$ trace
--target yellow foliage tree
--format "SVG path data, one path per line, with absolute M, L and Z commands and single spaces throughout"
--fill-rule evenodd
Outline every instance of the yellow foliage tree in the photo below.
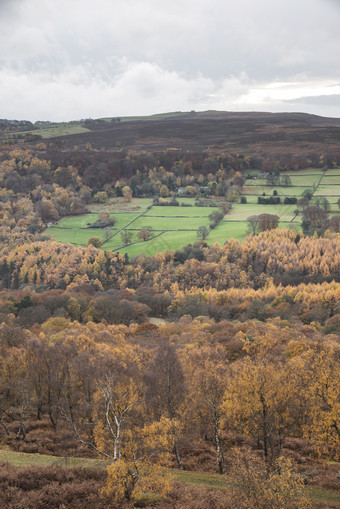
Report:
M 164 496 L 170 491 L 171 485 L 171 477 L 168 471 L 164 467 L 168 464 L 169 458 L 169 452 L 171 448 L 173 439 L 173 426 L 176 425 L 171 419 L 161 418 L 161 420 L 145 426 L 131 430 L 126 438 L 123 457 L 115 461 L 107 467 L 108 477 L 107 482 L 102 491 L 105 495 L 114 497 L 115 501 L 119 502 L 125 500 L 145 498 L 146 495 L 153 495 Z

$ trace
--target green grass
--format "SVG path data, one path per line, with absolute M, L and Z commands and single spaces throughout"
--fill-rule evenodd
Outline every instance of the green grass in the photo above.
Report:
M 104 229 L 64 229 L 51 227 L 48 231 L 49 234 L 54 236 L 54 237 L 57 242 L 70 243 L 80 245 L 86 245 L 89 238 L 94 237 L 98 237 L 102 240 L 104 240 Z
M 276 190 L 279 196 L 301 196 L 303 192 L 307 189 L 313 191 L 312 185 L 298 186 L 280 187 L 282 186 L 267 186 L 262 184 L 260 185 L 246 185 L 242 188 L 242 194 L 247 195 L 255 195 L 259 196 L 264 193 L 268 197 L 273 195 L 273 191 Z
M 334 175 L 340 176 L 340 168 L 337 168 L 333 169 L 329 169 L 326 171 L 324 173 L 325 176 Z
M 83 127 L 79 124 L 73 125 L 62 124 L 64 125 L 59 125 L 44 127 L 42 126 L 35 130 L 19 132 L 15 134 L 22 134 L 24 135 L 28 133 L 30 134 L 42 136 L 45 139 L 59 136 L 63 136 L 67 135 L 84 133 L 85 132 L 89 132 L 89 129 Z
M 85 214 L 87 215 L 65 217 L 59 221 L 56 225 L 59 228 L 87 228 L 89 224 L 93 223 L 99 218 L 99 214 Z M 114 229 L 118 229 L 122 228 L 139 216 L 141 212 L 125 212 L 127 213 L 111 214 L 116 220 L 116 222 L 113 227 Z M 99 232 L 102 230 L 98 228 L 97 231 Z
M 281 221 L 290 221 L 294 216 L 294 210 L 296 209 L 296 205 L 286 205 L 282 204 L 274 205 L 267 205 L 253 204 L 249 203 L 245 204 L 235 203 L 237 204 L 233 204 L 232 208 L 229 214 L 224 217 L 224 221 L 243 221 L 247 219 L 250 215 L 271 214 L 278 215 Z
M 186 231 L 184 232 L 166 232 L 157 237 L 146 242 L 142 242 L 131 246 L 125 246 L 119 249 L 119 252 L 124 254 L 126 253 L 131 257 L 135 257 L 141 254 L 148 256 L 154 256 L 157 251 L 163 251 L 167 249 L 176 250 L 181 248 L 190 243 L 195 244 L 198 240 L 196 231 L 190 232 Z
M 98 218 L 98 214 L 84 214 L 86 215 L 72 216 L 64 217 L 56 223 L 56 226 L 63 228 L 86 228 L 88 224 L 91 224 L 95 222 Z
M 304 186 L 308 185 L 313 186 L 314 184 L 317 185 L 319 181 L 322 176 L 321 174 L 317 174 L 313 175 L 308 175 L 302 176 L 304 175 L 292 176 L 290 177 L 292 184 L 292 186 Z M 283 190 L 289 190 L 289 187 L 281 187 L 280 189 L 283 193 Z
M 156 206 L 147 211 L 147 215 L 151 216 L 155 216 L 188 217 L 206 217 L 210 215 L 214 211 L 218 210 L 217 208 L 209 207 L 199 207 L 195 206 L 191 207 L 169 206 L 163 207 L 165 206 Z
M 116 198 L 110 198 L 106 203 L 102 204 L 94 203 L 87 206 L 88 210 L 95 213 L 108 212 L 114 214 L 120 212 L 137 212 L 141 213 L 146 210 L 148 206 L 152 205 L 154 199 L 150 198 L 133 198 L 131 202 L 127 202 L 121 197 Z
M 340 197 L 340 185 L 320 185 L 314 194 L 314 196 L 327 196 L 325 197 L 332 196 L 336 196 Z M 324 179 L 322 183 L 323 184 L 323 182 L 328 182 Z
M 312 500 L 317 501 L 321 501 L 339 504 L 339 508 L 340 506 L 340 495 L 339 491 L 327 488 L 318 487 L 312 486 L 313 487 L 308 487 L 306 488 L 307 496 Z
M 322 179 L 320 185 L 324 186 L 324 185 L 328 186 L 329 185 L 333 185 L 340 186 L 340 175 L 336 176 L 327 176 L 325 175 Z
M 105 469 L 107 462 L 99 459 L 70 457 L 59 457 L 50 455 L 25 453 L 13 451 L 6 447 L 0 447 L 0 462 L 8 462 L 12 464 L 16 467 L 39 466 L 45 467 L 53 465 L 72 467 L 97 468 L 101 468 Z
M 226 240 L 233 238 L 240 241 L 247 235 L 247 221 L 237 222 L 227 221 L 223 221 L 218 224 L 216 228 L 210 232 L 206 240 L 210 244 L 217 242 L 222 246 Z
M 151 224 L 154 230 L 189 230 L 193 229 L 197 230 L 201 226 L 209 226 L 210 221 L 208 217 L 199 218 L 167 217 L 157 217 L 145 215 L 136 220 L 131 226 L 131 228 L 141 229 Z
M 298 175 L 317 175 L 321 176 L 323 174 L 323 170 L 322 169 L 314 168 L 305 168 L 307 169 L 303 169 L 295 171 L 282 172 L 281 175 L 289 175 L 290 177 Z

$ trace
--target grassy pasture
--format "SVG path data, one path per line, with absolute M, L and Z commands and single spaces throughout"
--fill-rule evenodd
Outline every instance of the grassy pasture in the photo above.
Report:
M 326 171 L 324 173 L 325 176 L 334 175 L 339 176 L 340 178 L 340 168 L 335 168 L 333 169 L 329 169 Z
M 311 185 L 309 186 L 317 185 L 320 180 L 321 177 L 322 179 L 322 175 L 316 174 L 314 175 L 308 175 L 302 176 L 304 175 L 292 176 L 290 177 L 292 184 L 292 186 L 306 186 L 306 184 Z M 289 187 L 285 187 L 283 188 L 279 188 L 283 191 L 284 190 L 289 190 Z
M 103 249 L 116 250 L 134 257 L 142 253 L 149 256 L 166 249 L 176 250 L 188 244 L 197 242 L 197 229 L 201 226 L 209 227 L 210 221 L 207 215 L 219 209 L 215 207 L 194 207 L 195 198 L 180 197 L 177 201 L 193 205 L 190 207 L 152 206 L 152 198 L 133 198 L 131 202 L 127 202 L 122 198 L 111 198 L 104 204 L 92 204 L 88 206 L 90 213 L 80 216 L 66 217 L 60 220 L 57 225 L 47 230 L 57 241 L 83 245 L 87 244 L 88 238 L 95 236 L 104 241 Z M 279 228 L 289 227 L 299 230 L 301 226 L 301 214 L 294 218 L 296 205 L 261 205 L 257 203 L 258 197 L 265 193 L 266 197 L 272 196 L 275 189 L 281 198 L 288 196 L 300 197 L 305 189 L 313 190 L 312 185 L 321 181 L 314 194 L 315 197 L 326 196 L 331 204 L 331 215 L 339 213 L 337 202 L 340 196 L 340 182 L 339 169 L 331 170 L 332 174 L 325 174 L 320 170 L 307 170 L 289 173 L 295 185 L 289 187 L 273 186 L 267 186 L 263 179 L 247 179 L 249 184 L 243 188 L 243 194 L 247 199 L 247 204 L 233 203 L 231 211 L 215 229 L 210 231 L 206 240 L 210 244 L 217 242 L 222 246 L 226 240 L 233 238 L 241 241 L 247 234 L 247 218 L 252 215 L 258 215 L 263 213 L 274 214 L 280 217 Z M 114 227 L 109 229 L 112 237 L 105 242 L 105 229 L 92 229 L 87 226 L 96 221 L 100 213 L 105 211 L 109 213 L 117 219 Z M 153 227 L 154 237 L 147 242 L 141 241 L 137 238 L 138 230 L 149 226 Z M 120 229 L 128 230 L 132 233 L 131 245 L 123 246 Z
M 121 212 L 130 212 L 141 213 L 146 210 L 147 207 L 152 205 L 154 199 L 150 198 L 133 198 L 131 202 L 127 202 L 121 197 L 116 198 L 111 198 L 106 202 L 102 204 L 95 203 L 87 205 L 87 207 L 90 212 L 97 213 L 106 212 L 115 214 Z
M 151 224 L 154 230 L 189 230 L 193 229 L 197 230 L 201 226 L 207 226 L 208 228 L 210 222 L 208 217 L 198 218 L 194 218 L 190 217 L 186 218 L 180 217 L 157 217 L 149 216 L 145 215 L 136 220 L 131 226 L 133 228 L 141 229 Z
M 85 214 L 83 215 L 75 216 L 71 216 L 65 217 L 58 221 L 57 226 L 61 228 L 87 228 L 88 223 L 93 223 L 98 219 L 98 215 L 96 214 Z
M 273 195 L 273 191 L 276 190 L 279 196 L 301 196 L 303 192 L 307 189 L 313 191 L 312 185 L 292 186 L 287 187 L 275 186 L 267 186 L 262 184 L 260 185 L 245 185 L 242 190 L 242 195 L 254 195 L 259 196 L 264 193 L 267 197 Z
M 319 185 L 317 189 L 314 194 L 314 196 L 324 196 L 328 198 L 328 196 L 339 197 L 340 197 L 340 185 Z
M 75 134 L 79 134 L 89 132 L 89 129 L 85 128 L 80 125 L 71 125 L 63 124 L 65 125 L 46 126 L 42 126 L 35 130 L 18 132 L 15 134 L 24 134 L 22 135 L 29 134 L 38 135 L 45 139 L 54 137 L 70 135 Z
M 119 248 L 124 245 L 123 244 L 123 243 L 120 230 L 115 230 L 117 231 L 112 231 L 112 237 L 106 241 L 105 241 L 103 245 L 103 249 L 108 250 L 114 250 Z M 137 238 L 137 231 L 129 230 L 132 236 L 131 237 L 131 241 L 132 243 L 139 242 L 141 241 Z
M 322 179 L 320 183 L 320 185 L 335 185 L 340 187 L 340 175 L 336 176 L 331 176 L 325 175 Z
M 233 238 L 241 241 L 247 234 L 247 221 L 223 221 L 218 224 L 216 228 L 210 232 L 206 240 L 210 244 L 217 242 L 222 246 L 226 240 Z
M 58 222 L 57 225 L 58 228 L 87 228 L 89 224 L 91 224 L 98 220 L 100 214 L 85 214 L 87 215 L 65 217 Z M 132 221 L 140 215 L 140 213 L 125 212 L 127 213 L 111 214 L 116 220 L 116 222 L 113 228 L 118 229 L 122 228 Z M 93 230 L 102 230 L 97 228 Z
M 198 240 L 196 231 L 181 231 L 177 232 L 166 232 L 146 242 L 140 242 L 134 245 L 121 247 L 118 252 L 127 253 L 130 257 L 134 257 L 144 253 L 147 256 L 153 256 L 158 251 L 163 251 L 167 249 L 174 250 L 179 249 L 190 243 L 195 244 Z
M 232 205 L 233 206 L 229 214 L 224 217 L 224 221 L 242 221 L 246 220 L 249 216 L 253 215 L 268 214 L 278 215 L 281 221 L 290 221 L 294 216 L 294 210 L 296 209 L 296 205 L 285 205 L 281 204 L 275 205 L 269 205 L 251 204 L 249 203 L 245 204 L 241 204 L 237 203 Z
M 53 235 L 56 241 L 66 243 L 71 243 L 79 245 L 86 245 L 89 238 L 94 237 L 98 237 L 103 241 L 104 229 L 78 229 L 76 228 L 72 229 L 68 229 L 56 228 L 52 227 L 47 231 L 52 235 Z
M 34 453 L 25 453 L 13 451 L 7 447 L 0 447 L 0 462 L 9 462 L 16 467 L 40 466 L 45 467 L 55 465 L 66 467 L 100 468 L 105 469 L 107 464 L 107 462 L 100 459 L 69 457 L 60 457 L 49 455 Z
M 150 216 L 184 217 L 196 217 L 201 218 L 207 217 L 213 212 L 219 209 L 210 207 L 180 207 L 176 206 L 172 207 L 170 206 L 165 207 L 161 206 L 156 206 L 151 209 L 147 211 L 147 215 Z

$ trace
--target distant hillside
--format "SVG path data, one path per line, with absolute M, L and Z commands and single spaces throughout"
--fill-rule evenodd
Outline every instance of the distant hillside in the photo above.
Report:
M 258 154 L 274 154 L 286 152 L 297 154 L 307 154 L 311 152 L 330 152 L 339 150 L 340 134 L 340 119 L 301 113 L 226 112 L 213 111 L 193 112 L 177 112 L 135 117 L 117 117 L 97 119 L 90 119 L 62 124 L 35 123 L 34 140 L 27 137 L 27 133 L 15 133 L 27 141 L 36 141 L 36 137 L 50 138 L 57 148 L 71 149 L 91 144 L 93 149 L 115 150 L 124 149 L 138 151 L 159 151 L 169 149 L 180 149 L 194 151 L 208 150 L 214 152 L 228 151 Z
M 126 121 L 127 119 L 86 123 L 87 132 L 54 138 L 55 142 L 63 148 L 71 148 L 75 145 L 90 143 L 93 148 L 110 150 L 119 148 L 132 149 L 138 151 L 156 151 L 171 148 L 197 151 L 209 149 L 218 152 L 231 150 L 252 153 L 275 153 L 285 151 L 297 153 L 305 153 L 324 150 L 327 144 L 327 150 L 338 149 L 340 140 L 340 119 L 327 118 L 301 113 L 241 113 L 208 111 L 198 113 L 194 112 L 168 116 L 164 115 L 157 118 L 153 117 L 142 117 L 137 120 Z

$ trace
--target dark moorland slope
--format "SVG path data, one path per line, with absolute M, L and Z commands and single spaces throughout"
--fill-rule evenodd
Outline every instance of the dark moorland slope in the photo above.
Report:
M 148 119 L 125 122 L 115 122 L 87 123 L 86 127 L 93 130 L 84 133 L 57 137 L 53 140 L 63 148 L 71 148 L 75 145 L 90 143 L 94 149 L 111 149 L 124 148 L 136 151 L 154 151 L 172 148 L 188 150 L 209 150 L 218 152 L 227 150 L 242 151 L 249 153 L 277 153 L 287 150 L 300 153 L 306 153 L 324 149 L 326 144 L 328 149 L 338 148 L 340 139 L 340 119 L 319 117 L 315 115 L 299 113 L 259 113 L 255 112 L 241 113 L 208 111 L 198 113 L 194 112 L 173 117 L 165 117 L 161 119 L 153 120 Z

